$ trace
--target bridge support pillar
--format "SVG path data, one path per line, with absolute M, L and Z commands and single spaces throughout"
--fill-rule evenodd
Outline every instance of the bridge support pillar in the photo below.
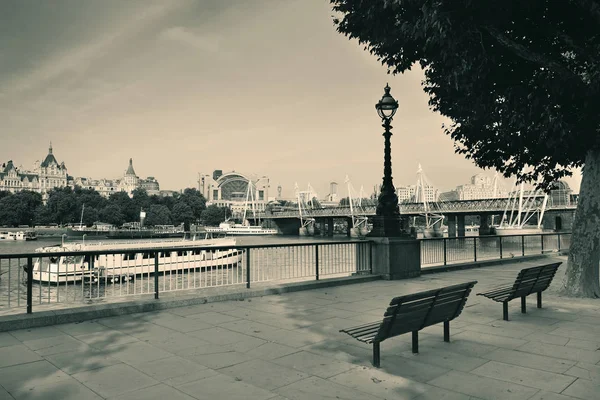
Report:
M 333 217 L 329 217 L 328 219 L 327 217 L 327 223 L 328 227 L 327 232 L 327 236 L 332 237 L 334 234 L 334 219 Z
M 348 237 L 352 237 L 353 222 L 352 218 L 346 218 L 347 226 L 346 233 Z
M 489 217 L 491 217 L 487 214 L 480 214 L 479 218 L 480 220 L 479 234 L 480 236 L 489 235 L 491 234 L 491 228 L 489 222 Z
M 458 227 L 457 228 L 457 236 L 460 237 L 465 237 L 465 215 L 463 214 L 459 214 L 455 217 L 457 218 L 457 223 Z
M 457 236 L 456 215 L 449 215 L 447 216 L 448 222 L 447 220 L 448 228 L 448 237 L 455 237 Z
M 411 278 L 420 276 L 421 270 L 421 260 L 420 243 L 418 240 L 393 237 L 370 237 L 369 239 L 373 242 L 372 257 L 372 264 L 373 274 L 382 275 L 384 279 L 393 280 Z
M 320 234 L 322 236 L 326 235 L 327 229 L 327 224 L 325 220 L 321 219 L 319 222 Z

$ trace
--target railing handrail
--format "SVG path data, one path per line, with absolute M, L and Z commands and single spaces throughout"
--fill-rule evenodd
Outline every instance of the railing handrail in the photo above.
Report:
M 462 236 L 446 237 L 424 238 L 419 238 L 418 240 L 428 241 L 431 240 L 435 241 L 436 240 L 452 239 L 479 238 L 493 238 L 504 237 L 502 238 L 511 237 L 534 236 L 551 236 L 571 234 L 573 233 L 569 231 L 560 232 L 553 232 L 531 233 L 516 234 L 506 235 L 484 235 Z
M 10 254 L 0 254 L 0 260 L 6 259 L 23 258 L 31 257 L 36 258 L 43 257 L 89 255 L 105 255 L 137 253 L 165 252 L 170 251 L 218 250 L 243 249 L 248 249 L 288 247 L 293 247 L 321 245 L 334 245 L 372 242 L 369 240 L 357 239 L 352 240 L 338 241 L 316 241 L 297 243 L 250 244 L 246 245 L 237 244 L 233 245 L 213 246 L 215 245 L 196 246 L 176 247 L 178 246 L 133 248 L 109 250 L 87 250 L 67 251 L 45 252 L 14 253 Z

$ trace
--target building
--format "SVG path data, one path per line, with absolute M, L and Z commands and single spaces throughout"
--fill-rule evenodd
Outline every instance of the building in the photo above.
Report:
M 471 177 L 469 184 L 461 185 L 456 187 L 457 196 L 457 200 L 491 199 L 492 198 L 503 198 L 508 197 L 508 192 L 498 185 L 497 177 L 492 178 L 481 173 Z
M 11 160 L 3 164 L 0 170 L 0 191 L 7 191 L 14 193 L 23 190 L 28 190 L 41 193 L 44 199 L 47 197 L 47 192 L 55 188 L 67 187 L 67 169 L 64 162 L 59 163 L 53 154 L 53 149 L 50 143 L 48 153 L 42 162 L 37 161 L 35 162 L 33 171 L 28 171 L 15 167 L 13 161 Z
M 229 207 L 235 216 L 242 216 L 246 208 L 251 212 L 253 203 L 255 211 L 264 211 L 269 199 L 269 178 L 265 176 L 259 178 L 247 176 L 234 171 L 225 173 L 221 170 L 215 170 L 212 175 L 204 174 L 199 174 L 198 188 L 200 192 L 207 200 L 207 205 L 216 205 L 222 207 Z
M 153 177 L 142 179 L 137 176 L 133 167 L 132 159 L 130 158 L 128 167 L 122 178 L 114 179 L 96 179 L 81 177 L 73 178 L 69 177 L 68 186 L 74 188 L 79 187 L 96 191 L 105 197 L 109 197 L 111 194 L 122 191 L 127 193 L 131 197 L 135 189 L 145 189 L 148 195 L 160 195 L 160 189 L 158 181 Z

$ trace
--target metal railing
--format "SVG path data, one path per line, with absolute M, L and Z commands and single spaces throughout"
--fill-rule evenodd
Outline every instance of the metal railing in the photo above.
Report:
M 153 295 L 158 300 L 160 293 L 218 287 L 244 286 L 250 289 L 254 283 L 297 281 L 372 273 L 372 243 L 368 241 L 344 241 L 291 244 L 215 247 L 156 247 L 139 249 L 92 251 L 48 252 L 0 255 L 0 314 L 7 312 L 13 313 L 15 308 L 25 308 L 27 313 L 32 313 L 34 306 L 46 305 L 67 307 L 112 300 L 119 301 L 130 296 Z
M 421 239 L 421 268 L 454 264 L 476 262 L 480 261 L 510 258 L 568 250 L 571 239 L 571 233 L 545 233 L 541 234 L 494 236 L 483 236 Z

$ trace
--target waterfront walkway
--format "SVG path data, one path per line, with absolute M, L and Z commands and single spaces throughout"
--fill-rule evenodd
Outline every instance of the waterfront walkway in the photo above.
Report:
M 567 259 L 559 257 L 564 263 L 552 286 L 544 295 L 544 309 L 535 309 L 535 295 L 528 298 L 528 315 L 520 314 L 520 300 L 511 301 L 508 322 L 502 320 L 502 305 L 474 294 L 496 285 L 512 282 L 520 269 L 554 259 L 427 275 L 414 279 L 399 281 L 379 281 L 229 302 L 207 304 L 56 326 L 0 333 L 0 399 L 118 399 L 122 400 L 247 399 L 361 399 L 472 400 L 476 399 L 547 400 L 597 399 L 600 392 L 600 301 L 588 299 L 564 299 L 557 295 Z M 379 320 L 391 297 L 472 280 L 479 280 L 462 315 L 451 323 L 451 343 L 444 343 L 442 325 L 426 328 L 420 335 L 419 355 L 411 354 L 410 334 L 383 341 L 380 370 L 371 366 L 371 347 L 340 333 L 340 329 Z

